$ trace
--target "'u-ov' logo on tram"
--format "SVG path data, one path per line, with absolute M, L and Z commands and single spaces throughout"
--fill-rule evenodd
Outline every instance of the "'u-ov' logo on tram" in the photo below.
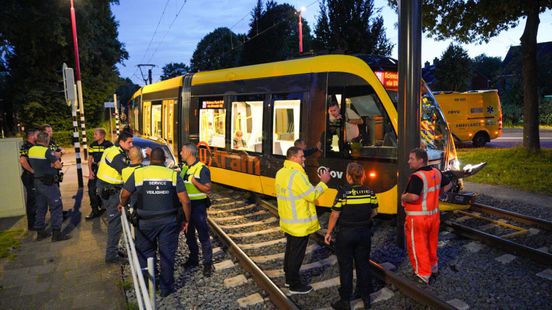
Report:
M 336 178 L 341 179 L 343 175 L 343 172 L 341 171 L 335 171 L 331 170 L 328 168 L 324 166 L 320 166 L 317 170 L 318 175 L 319 175 L 325 171 L 329 171 L 330 175 L 332 178 Z

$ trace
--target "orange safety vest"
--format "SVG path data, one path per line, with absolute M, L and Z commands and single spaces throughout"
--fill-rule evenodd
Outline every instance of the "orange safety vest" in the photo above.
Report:
M 402 202 L 407 216 L 427 216 L 435 214 L 439 212 L 439 198 L 441 179 L 441 173 L 437 169 L 433 168 L 429 171 L 421 170 L 415 172 L 411 176 L 417 176 L 423 181 L 423 189 L 418 200 L 412 203 Z

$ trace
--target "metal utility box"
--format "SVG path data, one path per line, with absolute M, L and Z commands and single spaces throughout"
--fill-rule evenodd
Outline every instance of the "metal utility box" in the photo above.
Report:
M 25 208 L 25 195 L 24 187 L 21 181 L 21 167 L 19 163 L 19 150 L 20 146 L 23 142 L 21 138 L 9 138 L 7 139 L 0 139 L 0 168 L 1 172 L 0 183 L 0 218 L 10 217 L 23 215 L 26 213 Z

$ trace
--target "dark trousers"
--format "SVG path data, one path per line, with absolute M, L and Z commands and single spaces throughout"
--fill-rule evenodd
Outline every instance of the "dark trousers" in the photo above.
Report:
M 191 208 L 191 218 L 188 225 L 186 236 L 186 240 L 190 253 L 189 259 L 192 261 L 199 262 L 199 250 L 196 238 L 196 229 L 197 231 L 202 248 L 203 260 L 204 264 L 212 264 L 212 248 L 209 235 L 209 229 L 207 221 L 207 208 L 204 200 L 193 200 Z
M 147 258 L 153 257 L 156 262 L 156 249 L 159 248 L 160 264 L 160 278 L 159 285 L 161 292 L 170 292 L 174 290 L 174 274 L 175 256 L 178 244 L 179 226 L 175 223 L 156 226 L 158 227 L 150 229 L 136 229 L 135 245 L 137 252 L 141 268 L 147 268 Z M 144 271 L 144 278 L 146 279 L 147 271 Z M 155 262 L 153 266 L 158 266 Z
M 93 178 L 95 179 L 89 179 L 87 185 L 88 189 L 88 193 L 90 200 L 90 205 L 93 212 L 99 212 L 101 205 L 101 199 L 98 195 L 96 190 L 97 178 Z
M 34 226 L 35 229 L 42 230 L 46 228 L 45 217 L 49 207 L 51 218 L 51 225 L 53 230 L 60 230 L 63 222 L 63 213 L 62 215 L 63 208 L 60 190 L 57 183 L 50 185 L 45 185 L 39 180 L 35 179 L 34 183 L 36 191 L 36 216 Z
M 102 204 L 106 209 L 108 225 L 107 234 L 108 234 L 107 239 L 106 252 L 105 259 L 115 259 L 118 255 L 118 246 L 122 231 L 121 221 L 120 216 L 121 216 L 117 208 L 119 201 L 119 190 L 117 190 L 106 199 L 101 194 L 105 187 L 110 188 L 114 187 L 113 186 L 98 179 L 97 184 L 97 194 L 102 198 Z
M 35 226 L 36 210 L 36 192 L 34 182 L 34 176 L 29 173 L 25 172 L 21 175 L 21 179 L 26 191 L 26 213 L 28 224 L 28 228 L 31 229 Z
M 290 285 L 292 288 L 302 284 L 301 283 L 299 271 L 304 258 L 309 237 L 308 236 L 300 237 L 296 237 L 285 233 L 287 239 L 284 260 L 284 268 L 286 283 Z
M 371 278 L 369 272 L 369 264 L 371 245 L 371 229 L 368 227 L 357 227 L 355 228 L 340 228 L 337 234 L 335 248 L 338 261 L 340 276 L 340 286 L 339 292 L 342 300 L 350 300 L 352 294 L 353 274 L 353 259 L 356 268 L 357 278 L 357 286 L 363 299 L 369 301 L 371 289 Z

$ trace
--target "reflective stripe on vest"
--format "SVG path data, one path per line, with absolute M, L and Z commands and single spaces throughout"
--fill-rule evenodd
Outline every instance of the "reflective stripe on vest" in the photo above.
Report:
M 189 167 L 183 172 L 188 176 L 183 180 L 186 188 L 187 193 L 191 201 L 192 200 L 197 200 L 206 199 L 207 195 L 199 190 L 194 184 L 189 181 L 189 177 L 194 177 L 192 178 L 200 179 L 200 174 L 203 167 L 205 166 L 203 162 L 199 161 L 193 165 Z
M 103 181 L 110 184 L 123 184 L 123 180 L 121 174 L 118 173 L 116 169 L 112 168 L 107 162 L 111 163 L 116 156 L 120 154 L 125 152 L 118 146 L 112 146 L 107 148 L 102 155 L 99 165 L 97 175 L 98 178 Z
M 441 179 L 441 174 L 437 169 L 433 168 L 428 171 L 420 170 L 412 174 L 418 176 L 422 180 L 423 188 L 419 198 L 416 202 L 410 203 L 405 202 L 404 204 L 406 215 L 413 216 L 429 216 L 439 212 L 439 207 L 438 205 Z

